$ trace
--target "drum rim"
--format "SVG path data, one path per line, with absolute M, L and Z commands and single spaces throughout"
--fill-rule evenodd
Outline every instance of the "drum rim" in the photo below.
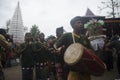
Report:
M 81 58 L 83 54 L 84 50 L 84 49 L 83 45 L 79 43 L 72 43 L 66 50 L 64 54 L 64 62 L 69 65 L 71 66 L 77 63 L 77 61 L 81 60 L 79 59 L 83 60 Z M 78 57 L 74 63 L 68 63 L 65 58 L 65 54 L 69 47 L 71 47 L 71 45 L 75 45 L 78 44 L 76 45 L 80 44 L 78 45 L 81 46 L 82 50 L 78 52 L 81 52 L 82 54 Z

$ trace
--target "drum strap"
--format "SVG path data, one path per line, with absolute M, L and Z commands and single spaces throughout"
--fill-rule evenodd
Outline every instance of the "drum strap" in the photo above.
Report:
M 72 31 L 72 35 L 73 43 L 77 43 L 75 41 L 75 37 L 74 36 L 78 37 L 79 39 L 80 37 L 80 36 L 76 34 L 73 32 Z
M 75 43 L 75 39 L 73 31 L 72 34 L 73 43 Z

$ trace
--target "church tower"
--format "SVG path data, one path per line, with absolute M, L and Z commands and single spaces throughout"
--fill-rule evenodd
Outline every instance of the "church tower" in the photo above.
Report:
M 24 28 L 22 20 L 21 9 L 20 11 L 19 1 L 18 4 L 15 10 L 14 14 L 10 23 L 10 25 L 8 33 L 9 34 L 13 36 L 13 39 L 14 43 L 20 43 L 24 42 Z

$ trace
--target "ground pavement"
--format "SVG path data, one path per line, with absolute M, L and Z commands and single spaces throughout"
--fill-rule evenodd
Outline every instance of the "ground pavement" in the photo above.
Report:
M 21 80 L 21 72 L 20 65 L 16 65 L 18 66 L 12 66 L 14 67 L 4 69 L 5 76 L 5 80 Z M 116 66 L 114 66 L 114 69 L 110 71 L 106 71 L 103 75 L 98 77 L 92 76 L 92 80 L 120 80 L 120 75 L 117 74 Z

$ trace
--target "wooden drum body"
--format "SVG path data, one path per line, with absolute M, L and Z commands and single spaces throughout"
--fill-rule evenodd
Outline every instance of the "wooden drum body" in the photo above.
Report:
M 85 73 L 87 73 L 98 76 L 103 74 L 106 68 L 105 64 L 103 63 L 101 59 L 98 58 L 95 54 L 95 53 L 90 50 L 86 48 L 82 45 L 79 43 L 73 43 L 75 44 L 71 44 L 66 50 L 64 55 L 64 59 L 65 63 L 69 65 L 72 69 L 73 70 Z

